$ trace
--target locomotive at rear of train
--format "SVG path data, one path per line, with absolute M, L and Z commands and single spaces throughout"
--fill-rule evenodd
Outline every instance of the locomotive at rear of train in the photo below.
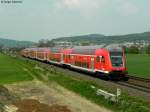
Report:
M 115 46 L 107 46 L 101 45 L 103 46 L 81 46 L 70 48 L 65 49 L 59 48 L 27 48 L 23 50 L 22 50 L 21 54 L 22 56 L 30 58 L 57 64 L 73 68 L 84 71 L 86 71 L 97 74 L 98 76 L 108 78 L 114 79 L 118 79 L 122 78 L 122 79 L 126 80 L 129 78 L 126 76 L 127 72 L 126 63 L 126 59 L 124 51 L 122 48 L 123 47 Z

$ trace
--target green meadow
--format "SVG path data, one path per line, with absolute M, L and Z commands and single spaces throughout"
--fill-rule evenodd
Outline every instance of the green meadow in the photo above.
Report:
M 11 57 L 6 55 L 0 54 L 0 84 L 7 83 L 11 83 L 21 81 L 32 80 L 33 78 L 31 76 L 32 72 L 36 72 L 32 70 L 28 70 L 30 69 L 29 65 L 28 65 L 22 61 L 18 59 L 14 58 Z M 129 74 L 135 76 L 150 79 L 150 55 L 142 54 L 127 54 L 127 66 Z
M 24 65 L 23 67 L 23 63 L 21 61 L 6 55 L 0 54 L 0 84 L 7 83 L 11 83 L 21 81 L 32 80 L 32 78 L 29 71 L 28 70 Z
M 135 76 L 145 78 L 150 79 L 150 55 L 144 54 L 127 54 L 127 66 L 129 74 Z
M 104 97 L 101 96 L 97 97 L 96 93 L 96 89 L 91 88 L 91 84 L 98 88 L 106 89 L 107 90 L 111 88 L 107 88 L 102 85 L 98 85 L 93 81 L 88 81 L 80 79 L 77 79 L 68 74 L 68 75 L 62 71 L 55 71 L 55 69 L 48 69 L 44 68 L 35 70 L 35 66 L 39 66 L 40 68 L 40 64 L 38 62 L 24 59 L 19 59 L 11 57 L 6 55 L 0 54 L 0 84 L 4 84 L 22 81 L 26 81 L 34 79 L 33 78 L 33 77 L 39 80 L 43 81 L 47 84 L 51 84 L 51 83 L 55 82 L 64 87 L 76 93 L 101 106 L 103 106 L 110 109 L 115 112 L 149 112 L 150 108 L 150 103 L 139 99 L 140 98 L 133 98 L 123 93 L 122 94 L 121 98 L 122 102 L 121 101 L 117 103 L 112 102 L 109 100 L 104 100 Z M 139 76 L 149 78 L 149 75 L 145 75 L 145 70 L 148 70 L 148 66 L 150 63 L 147 62 L 150 57 L 148 56 L 147 56 L 127 55 L 128 64 L 129 70 L 130 74 L 139 74 L 136 76 Z M 139 67 L 143 67 L 144 68 L 142 73 L 139 69 Z M 146 66 L 139 66 L 139 63 L 142 63 Z M 45 74 L 48 74 L 46 81 L 45 78 Z M 145 62 L 143 62 L 143 58 L 144 56 Z M 137 65 L 133 67 L 132 65 Z

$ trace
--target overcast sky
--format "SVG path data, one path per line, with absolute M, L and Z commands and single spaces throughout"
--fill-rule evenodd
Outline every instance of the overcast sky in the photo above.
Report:
M 66 36 L 79 35 L 95 33 L 98 34 L 112 35 L 121 34 L 136 33 L 141 32 L 150 31 L 150 0 L 22 0 L 24 3 L 0 3 L 0 37 L 5 38 L 21 40 L 28 40 L 37 41 L 42 38 L 49 39 Z

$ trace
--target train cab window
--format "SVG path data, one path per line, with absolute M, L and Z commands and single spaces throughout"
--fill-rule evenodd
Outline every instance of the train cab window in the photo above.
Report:
M 101 58 L 101 62 L 104 63 L 105 63 L 105 59 L 103 55 Z
M 110 52 L 110 56 L 111 62 L 113 67 L 119 67 L 123 66 L 123 53 L 121 52 Z
M 113 68 L 114 67 L 121 67 L 123 64 L 122 56 L 111 56 L 111 60 Z

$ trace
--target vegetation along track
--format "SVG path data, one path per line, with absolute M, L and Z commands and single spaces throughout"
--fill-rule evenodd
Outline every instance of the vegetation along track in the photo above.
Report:
M 92 77 L 97 84 L 101 86 L 102 85 L 107 88 L 108 86 L 110 90 L 114 91 L 115 88 L 120 88 L 123 92 L 127 92 L 131 95 L 133 96 L 142 97 L 147 100 L 150 100 L 150 90 L 148 84 L 149 86 L 149 80 L 141 79 L 137 78 L 135 80 L 135 77 L 129 76 L 130 78 L 128 82 L 121 81 L 115 82 L 117 81 L 109 81 L 101 80 L 98 78 L 94 76 L 95 77 Z M 45 63 L 38 61 L 35 62 L 39 63 L 37 64 L 43 68 L 50 69 L 48 70 L 54 69 L 54 71 L 57 70 L 55 71 L 59 70 L 66 73 L 66 75 L 70 75 L 77 78 L 85 77 L 85 76 L 87 77 L 83 79 L 85 80 L 91 80 L 91 78 L 90 77 L 94 75 L 90 75 L 90 76 L 84 73 L 73 71 L 75 70 L 69 69 L 65 69 L 59 66 L 53 66 L 50 64 Z M 21 58 L 24 59 L 29 60 L 29 62 L 32 60 L 25 58 Z M 137 79 L 139 79 L 140 82 L 137 81 Z M 140 81 L 142 80 L 146 80 L 144 81 Z M 144 83 L 142 86 L 142 82 Z M 146 88 L 145 86 L 146 84 Z
M 135 89 L 137 89 L 137 90 L 145 92 L 150 93 L 150 80 L 146 79 L 133 76 L 129 75 L 127 76 L 129 76 L 129 80 L 127 81 L 111 81 L 114 83 L 124 86 Z M 69 70 L 71 69 L 66 69 Z
M 129 80 L 126 82 L 117 82 L 118 84 L 126 86 L 140 90 L 146 92 L 150 93 L 150 80 L 148 79 L 141 78 L 129 75 Z

